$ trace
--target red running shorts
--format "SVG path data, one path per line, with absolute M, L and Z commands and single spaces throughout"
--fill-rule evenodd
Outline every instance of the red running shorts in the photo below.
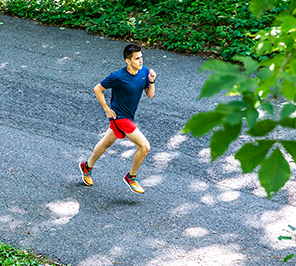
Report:
M 133 132 L 137 127 L 134 122 L 129 119 L 125 118 L 121 119 L 115 120 L 111 120 L 110 122 L 110 126 L 109 126 L 112 130 L 116 138 L 123 139 L 126 137 L 126 134 L 129 134 Z

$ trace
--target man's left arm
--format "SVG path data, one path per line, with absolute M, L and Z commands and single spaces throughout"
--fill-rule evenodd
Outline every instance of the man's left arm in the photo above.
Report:
M 146 94 L 149 98 L 153 98 L 155 92 L 155 88 L 154 81 L 155 83 L 156 74 L 154 70 L 152 69 L 150 69 L 148 77 L 149 79 L 149 87 L 145 89 Z

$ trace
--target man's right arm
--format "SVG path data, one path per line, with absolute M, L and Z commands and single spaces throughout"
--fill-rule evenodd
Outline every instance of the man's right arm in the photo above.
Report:
M 103 108 L 105 112 L 107 117 L 109 118 L 116 119 L 116 112 L 115 114 L 114 110 L 110 109 L 105 100 L 105 98 L 103 92 L 106 89 L 100 84 L 98 84 L 94 89 L 95 94 L 100 103 Z

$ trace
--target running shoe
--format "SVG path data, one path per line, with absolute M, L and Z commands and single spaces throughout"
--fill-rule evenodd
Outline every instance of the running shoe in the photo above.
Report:
M 85 184 L 89 186 L 92 186 L 93 184 L 93 182 L 91 178 L 92 173 L 92 169 L 94 168 L 87 169 L 85 165 L 87 163 L 85 162 L 81 162 L 79 165 L 80 170 L 82 175 L 82 179 Z
M 145 191 L 144 190 L 139 183 L 139 182 L 136 176 L 130 176 L 128 173 L 123 179 L 123 180 L 128 186 L 131 190 L 131 191 L 136 193 L 143 194 Z

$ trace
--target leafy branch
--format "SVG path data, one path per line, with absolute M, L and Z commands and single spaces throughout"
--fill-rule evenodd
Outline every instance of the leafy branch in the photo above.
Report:
M 269 31 L 260 31 L 256 37 L 257 42 L 252 49 L 257 58 L 238 56 L 233 57 L 236 64 L 214 60 L 206 62 L 200 69 L 201 72 L 208 71 L 212 73 L 202 87 L 200 98 L 209 97 L 222 92 L 228 97 L 235 97 L 235 100 L 220 104 L 212 111 L 195 114 L 184 127 L 184 133 L 191 133 L 196 137 L 201 137 L 214 129 L 210 144 L 212 161 L 216 160 L 226 152 L 230 144 L 242 134 L 247 134 L 252 137 L 252 141 L 243 145 L 235 154 L 235 158 L 240 161 L 243 173 L 252 173 L 258 165 L 260 168 L 258 172 L 260 182 L 269 197 L 280 190 L 290 178 L 291 174 L 290 167 L 283 154 L 289 153 L 296 164 L 296 140 L 284 140 L 271 133 L 280 128 L 296 129 L 296 118 L 292 115 L 296 110 L 296 46 L 295 42 L 296 36 L 296 2 L 292 1 L 287 9 L 279 13 Z M 266 10 L 271 9 L 281 1 L 277 0 L 268 1 L 252 0 L 250 7 L 255 16 L 260 17 Z M 268 118 L 260 119 L 259 114 L 260 109 Z M 276 103 L 280 100 L 282 104 L 279 108 Z

